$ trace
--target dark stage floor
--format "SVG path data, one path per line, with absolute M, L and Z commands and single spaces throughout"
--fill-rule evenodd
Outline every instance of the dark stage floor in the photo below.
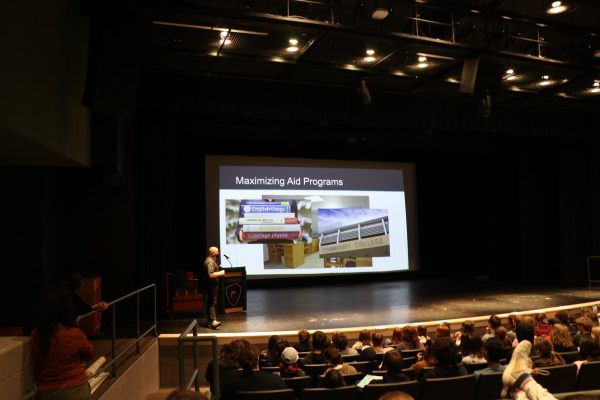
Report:
M 485 280 L 463 281 L 447 280 L 408 280 L 381 282 L 349 283 L 341 285 L 316 285 L 309 287 L 293 287 L 250 289 L 247 294 L 247 312 L 218 317 L 224 323 L 221 332 L 250 332 L 295 331 L 302 329 L 331 329 L 385 325 L 488 316 L 493 313 L 507 313 L 586 303 L 600 300 L 600 288 L 561 288 L 546 286 L 529 286 L 514 284 L 506 285 Z M 159 333 L 178 333 L 184 330 L 192 318 L 197 317 L 203 322 L 204 316 L 185 315 L 172 319 L 159 321 Z M 202 328 L 202 333 L 210 330 Z

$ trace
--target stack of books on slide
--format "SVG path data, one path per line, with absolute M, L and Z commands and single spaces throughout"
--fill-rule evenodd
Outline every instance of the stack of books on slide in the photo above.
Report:
M 262 200 L 241 200 L 240 207 L 237 234 L 240 241 L 246 242 L 253 241 L 274 241 L 297 240 L 301 238 L 301 229 L 297 215 L 297 209 L 295 200 L 276 200 L 272 201 Z

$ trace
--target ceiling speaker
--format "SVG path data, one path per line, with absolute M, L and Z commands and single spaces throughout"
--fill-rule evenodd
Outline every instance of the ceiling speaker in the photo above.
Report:
M 479 95 L 492 94 L 498 91 L 500 88 L 504 71 L 504 65 L 497 63 L 483 60 L 479 57 L 475 58 L 469 58 L 464 60 L 461 78 L 460 92 Z

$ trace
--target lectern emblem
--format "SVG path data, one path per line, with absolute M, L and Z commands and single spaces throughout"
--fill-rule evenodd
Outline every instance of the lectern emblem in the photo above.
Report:
M 228 303 L 232 306 L 236 306 L 240 300 L 241 298 L 241 294 L 242 288 L 240 284 L 238 283 L 233 283 L 227 286 L 226 286 L 225 290 Z

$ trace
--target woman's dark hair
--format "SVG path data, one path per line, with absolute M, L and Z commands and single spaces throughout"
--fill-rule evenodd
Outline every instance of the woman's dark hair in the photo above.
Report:
M 600 360 L 600 348 L 599 343 L 591 339 L 587 339 L 580 342 L 580 359 L 585 360 Z
M 236 350 L 236 347 L 230 343 L 227 343 L 222 346 L 219 358 L 219 367 L 224 368 L 237 368 L 238 366 Z
M 463 335 L 461 341 L 462 353 L 464 357 L 471 354 L 482 356 L 483 346 L 483 342 L 480 336 Z
M 332 365 L 338 365 L 343 363 L 343 359 L 338 349 L 334 346 L 330 346 L 326 349 L 325 353 L 325 357 L 329 364 Z
M 340 371 L 335 369 L 329 369 L 325 374 L 321 382 L 322 387 L 329 388 L 336 388 L 341 387 L 347 385 Z
M 432 353 L 437 362 L 445 366 L 452 366 L 457 364 L 458 358 L 458 354 L 456 349 L 454 345 L 449 338 L 440 338 L 433 342 L 432 349 Z
M 246 372 L 250 372 L 258 366 L 258 358 L 259 354 L 255 347 L 246 340 L 240 339 L 232 342 L 236 349 L 238 365 Z
M 308 331 L 308 330 L 303 329 L 298 332 L 298 337 L 299 343 L 307 343 L 307 345 L 310 341 L 310 334 Z
M 37 328 L 40 340 L 39 345 L 39 350 L 41 354 L 47 354 L 49 350 L 51 338 L 59 324 L 70 327 L 76 327 L 75 307 L 73 301 L 66 288 L 62 287 L 56 287 L 49 291 L 45 300 L 43 316 Z

